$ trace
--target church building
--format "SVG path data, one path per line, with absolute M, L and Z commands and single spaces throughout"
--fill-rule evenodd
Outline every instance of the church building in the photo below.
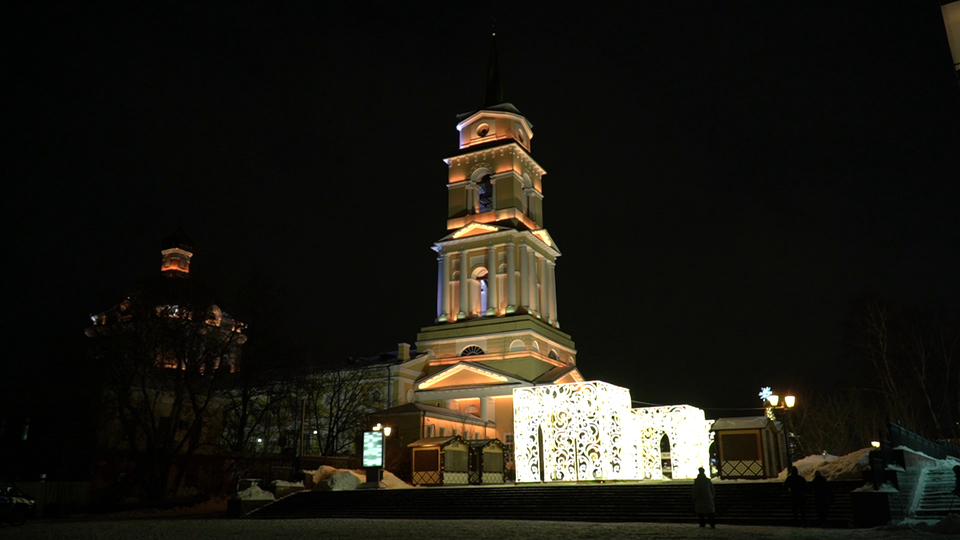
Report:
M 416 342 L 417 357 L 397 364 L 396 395 L 404 405 L 377 414 L 376 418 L 388 418 L 405 412 L 421 417 L 421 438 L 457 434 L 468 439 L 496 438 L 511 444 L 513 426 L 513 390 L 518 387 L 584 381 L 576 367 L 576 348 L 570 336 L 560 330 L 555 269 L 561 251 L 543 224 L 545 169 L 532 157 L 533 126 L 514 105 L 504 101 L 500 81 L 495 40 L 492 45 L 484 103 L 478 110 L 458 115 L 459 150 L 444 160 L 448 167 L 447 234 L 434 243 L 433 249 L 437 254 L 437 315 L 435 324 L 421 329 Z
M 561 250 L 544 226 L 544 170 L 532 155 L 532 124 L 511 104 L 503 100 L 494 35 L 482 108 L 458 116 L 459 150 L 444 160 L 448 167 L 447 234 L 434 243 L 437 260 L 436 323 L 420 330 L 413 357 L 403 343 L 387 378 L 388 395 L 396 396 L 391 408 L 371 415 L 372 421 L 393 427 L 402 446 L 437 444 L 454 435 L 466 440 L 501 439 L 508 470 L 515 469 L 517 482 L 529 482 L 661 478 L 693 478 L 699 466 L 709 467 L 710 432 L 702 410 L 686 405 L 633 408 L 629 390 L 599 381 L 584 381 L 577 367 L 577 351 L 571 337 L 560 329 L 556 267 Z M 665 462 L 661 448 L 665 444 L 670 456 Z

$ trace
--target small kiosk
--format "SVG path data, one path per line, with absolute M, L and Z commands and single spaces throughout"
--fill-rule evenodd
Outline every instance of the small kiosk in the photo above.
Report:
M 469 460 L 469 446 L 460 436 L 446 436 L 420 439 L 408 445 L 412 450 L 412 485 L 419 485 L 436 486 L 443 485 L 464 485 L 468 483 Z
M 710 429 L 716 433 L 716 441 L 719 457 L 719 473 L 721 479 L 759 479 L 776 477 L 785 466 L 785 436 L 781 423 L 762 416 L 757 417 L 721 418 L 716 420 Z
M 497 439 L 468 440 L 469 452 L 469 484 L 503 484 L 505 479 L 504 462 L 504 444 Z

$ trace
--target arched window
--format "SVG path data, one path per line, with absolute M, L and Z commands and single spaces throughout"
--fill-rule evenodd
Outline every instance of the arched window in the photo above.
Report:
M 526 347 L 522 340 L 517 339 L 512 341 L 509 347 L 509 351 L 513 352 L 526 350 Z
M 474 345 L 472 345 L 465 348 L 461 351 L 460 356 L 484 355 L 485 351 L 479 347 Z
M 551 349 L 548 355 L 548 357 L 554 360 L 559 361 L 560 361 L 559 355 L 556 351 Z
M 479 208 L 480 213 L 492 211 L 493 209 L 493 187 L 490 174 L 486 174 L 481 179 L 477 181 Z

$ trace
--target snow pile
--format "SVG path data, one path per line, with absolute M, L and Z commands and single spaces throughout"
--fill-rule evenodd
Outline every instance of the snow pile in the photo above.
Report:
M 366 482 L 366 472 L 362 470 L 339 469 L 329 466 L 323 465 L 315 471 L 303 471 L 312 476 L 314 489 L 337 491 L 354 489 L 361 483 Z M 392 473 L 385 470 L 379 488 L 394 489 L 410 488 L 411 486 L 398 478 Z M 352 475 L 353 479 L 347 477 Z
M 947 514 L 941 521 L 929 527 L 928 531 L 939 534 L 947 534 L 951 535 L 960 534 L 960 515 L 956 514 Z
M 274 480 L 270 483 L 276 487 L 297 488 L 297 487 L 302 488 L 304 487 L 304 483 L 301 481 L 296 482 L 292 482 L 280 480 Z
M 237 498 L 241 500 L 274 500 L 275 498 L 274 494 L 268 491 L 264 491 L 258 486 L 254 485 L 237 493 Z
M 865 448 L 840 457 L 827 454 L 819 454 L 808 456 L 792 464 L 797 467 L 800 474 L 808 480 L 812 480 L 816 471 L 820 471 L 829 481 L 848 480 L 860 480 L 864 469 L 869 465 L 869 454 L 872 448 Z M 785 480 L 789 473 L 785 470 L 778 475 L 779 480 Z
M 320 482 L 314 484 L 314 490 L 331 491 L 344 491 L 353 490 L 357 488 L 361 482 L 360 478 L 352 471 L 344 470 L 339 470 L 328 475 Z

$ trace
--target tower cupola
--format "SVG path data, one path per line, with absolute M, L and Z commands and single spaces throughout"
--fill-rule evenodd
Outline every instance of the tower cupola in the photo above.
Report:
M 164 275 L 175 276 L 184 276 L 189 275 L 190 263 L 193 253 L 193 242 L 179 227 L 174 233 L 164 239 L 161 244 L 161 250 L 162 258 L 161 271 Z

